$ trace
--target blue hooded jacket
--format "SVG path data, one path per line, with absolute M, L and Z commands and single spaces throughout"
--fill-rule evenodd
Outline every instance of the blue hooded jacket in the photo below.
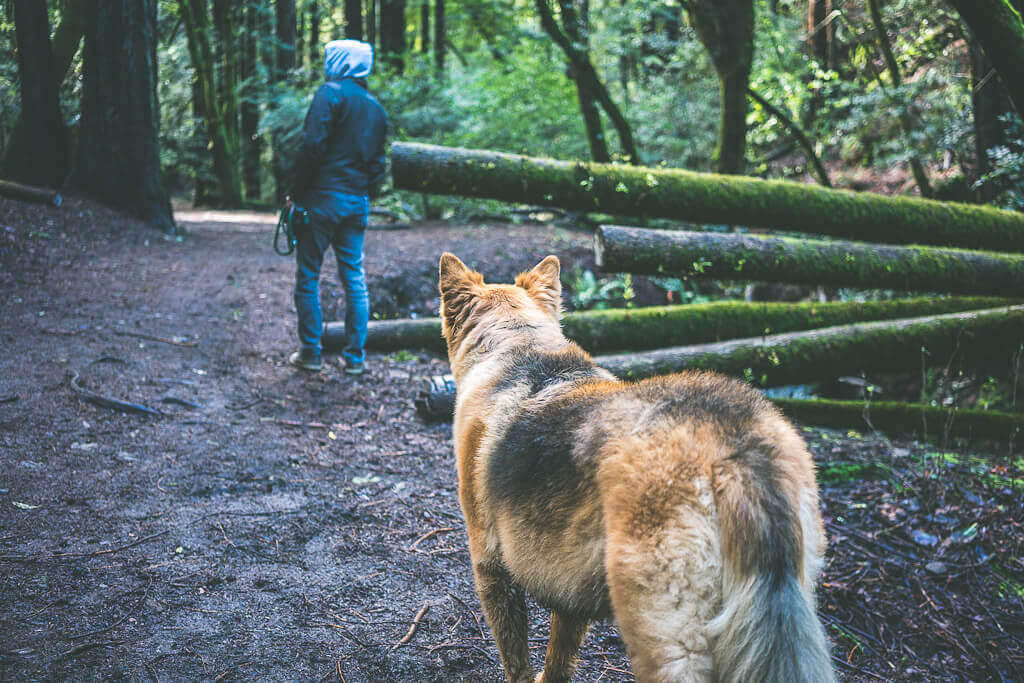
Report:
M 297 204 L 305 208 L 322 212 L 328 219 L 335 220 L 365 212 L 368 204 L 364 198 L 375 194 L 385 175 L 385 142 L 388 122 L 384 109 L 368 91 L 365 78 L 371 71 L 373 59 L 372 45 L 358 41 L 342 40 L 329 42 L 325 49 L 325 82 L 317 91 L 307 114 L 293 172 L 291 193 Z

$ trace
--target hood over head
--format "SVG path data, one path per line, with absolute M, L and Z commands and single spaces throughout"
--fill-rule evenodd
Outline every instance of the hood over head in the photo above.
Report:
M 344 78 L 364 78 L 368 76 L 372 68 L 373 60 L 373 46 L 367 43 L 354 40 L 336 40 L 328 43 L 325 47 L 325 60 L 324 64 L 325 76 L 327 80 L 338 80 Z

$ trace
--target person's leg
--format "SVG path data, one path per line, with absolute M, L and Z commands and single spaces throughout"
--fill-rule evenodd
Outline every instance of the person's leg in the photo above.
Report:
M 363 266 L 363 248 L 365 233 L 365 219 L 361 216 L 353 216 L 335 230 L 332 242 L 336 255 L 339 275 L 346 294 L 346 308 L 345 323 L 346 345 L 342 353 L 348 367 L 352 369 L 361 368 L 365 358 L 364 344 L 366 339 L 369 314 L 369 305 L 365 274 Z
M 296 261 L 297 265 L 294 298 L 298 322 L 298 334 L 303 356 L 307 358 L 313 357 L 319 360 L 321 353 L 322 314 L 319 296 L 319 278 L 324 254 L 330 242 L 330 234 L 314 225 L 310 225 L 303 233 L 296 248 Z

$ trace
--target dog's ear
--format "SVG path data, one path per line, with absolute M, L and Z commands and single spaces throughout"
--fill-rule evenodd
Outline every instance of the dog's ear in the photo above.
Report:
M 468 267 L 457 256 L 446 252 L 441 257 L 439 267 L 439 288 L 441 295 L 441 315 L 446 338 L 449 332 L 461 327 L 462 319 L 468 312 L 468 304 L 475 299 L 483 282 L 482 276 Z
M 549 255 L 530 271 L 521 274 L 515 279 L 515 284 L 523 288 L 546 310 L 557 319 L 561 313 L 561 298 L 560 265 L 558 257 L 554 255 Z

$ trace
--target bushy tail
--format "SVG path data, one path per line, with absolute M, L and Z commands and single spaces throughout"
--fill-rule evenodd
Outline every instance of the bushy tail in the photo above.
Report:
M 803 536 L 813 526 L 801 524 L 799 503 L 791 497 L 795 488 L 792 481 L 785 481 L 781 471 L 787 454 L 777 452 L 775 447 L 762 441 L 747 445 L 715 467 L 714 488 L 722 539 L 723 569 L 723 611 L 711 622 L 709 632 L 714 638 L 713 657 L 717 680 L 732 682 L 828 683 L 835 680 L 830 660 L 829 644 L 814 607 L 813 587 L 807 585 L 809 572 L 805 568 L 804 542 L 816 542 Z

